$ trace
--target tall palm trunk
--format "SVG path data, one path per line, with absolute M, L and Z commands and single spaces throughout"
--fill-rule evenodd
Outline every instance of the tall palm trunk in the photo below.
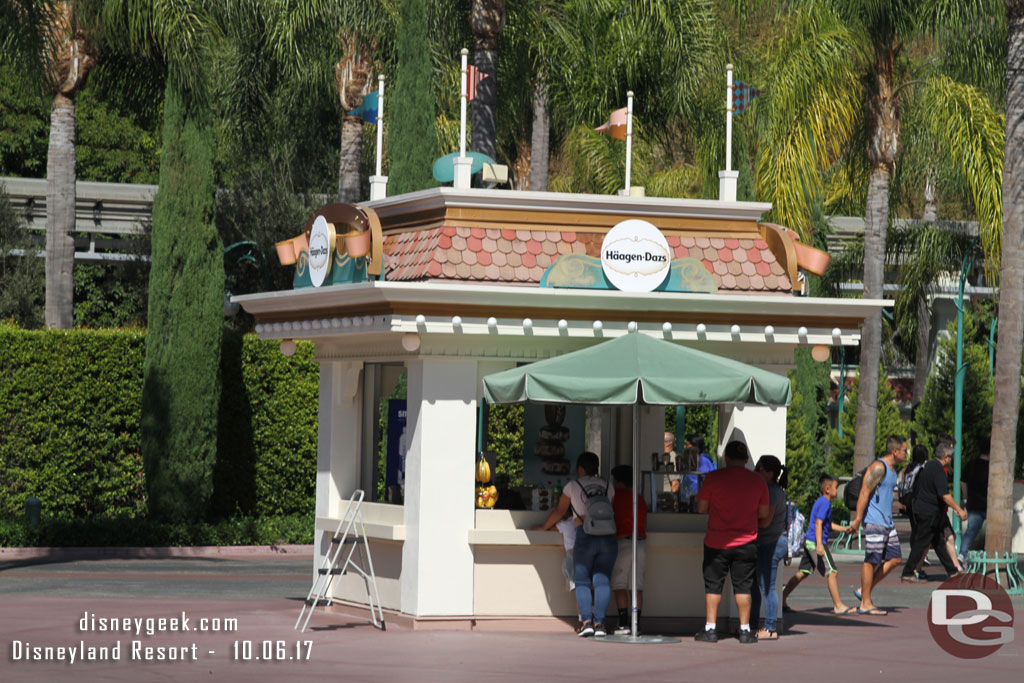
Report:
M 360 170 L 362 155 L 362 119 L 352 116 L 344 116 L 342 121 L 339 163 L 338 188 L 338 201 L 348 203 L 360 201 Z
M 547 88 L 545 80 L 541 76 L 535 86 L 533 100 L 533 111 L 531 141 L 531 163 L 529 183 L 529 189 L 535 191 L 547 191 L 549 163 L 549 142 L 550 120 L 547 107 L 548 103 Z
M 1003 175 L 1003 230 L 998 313 L 999 317 L 999 342 L 996 354 L 993 406 L 993 425 L 990 454 L 986 551 L 991 553 L 1010 551 L 1013 470 L 1016 453 L 1016 434 L 1020 391 L 1022 343 L 1024 337 L 1024 192 L 1024 79 L 1020 75 L 1024 69 L 1024 0 L 1007 0 L 1008 46 L 1006 69 L 1006 130 Z
M 47 202 L 45 323 L 48 328 L 69 329 L 73 326 L 73 283 L 76 188 L 75 115 L 75 106 L 72 98 L 58 92 L 54 98 L 51 114 L 47 168 Z
M 498 41 L 505 24 L 505 0 L 473 0 L 470 19 L 470 26 L 474 36 L 475 44 L 473 59 L 475 67 L 486 76 L 477 86 L 477 97 L 472 101 L 471 116 L 471 150 L 485 154 L 492 158 L 496 158 L 497 65 L 498 57 Z
M 877 46 L 876 51 L 876 91 L 870 99 L 869 112 L 872 122 L 868 151 L 871 168 L 867 195 L 864 257 L 863 294 L 864 298 L 879 299 L 883 297 L 884 263 L 889 214 L 890 184 L 898 150 L 900 125 L 898 105 L 893 88 L 894 50 L 888 46 Z M 857 426 L 855 435 L 854 472 L 868 466 L 875 456 L 876 428 L 882 319 L 879 315 L 870 317 L 865 322 L 862 333 L 859 374 Z

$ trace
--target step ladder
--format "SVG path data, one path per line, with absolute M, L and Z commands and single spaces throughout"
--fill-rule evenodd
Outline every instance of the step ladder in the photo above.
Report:
M 360 509 L 365 495 L 363 490 L 356 490 L 349 500 L 344 514 L 331 539 L 331 547 L 317 573 L 294 628 L 304 632 L 315 608 L 322 600 L 327 607 L 333 602 L 328 596 L 334 577 L 353 571 L 363 577 L 366 586 L 372 626 L 386 631 L 380 598 L 371 558 L 369 543 Z M 358 552 L 358 560 L 354 557 Z M 344 552 L 344 560 L 340 560 Z

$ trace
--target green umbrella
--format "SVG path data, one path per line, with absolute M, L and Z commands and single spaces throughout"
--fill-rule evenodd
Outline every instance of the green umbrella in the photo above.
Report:
M 491 403 L 516 403 L 525 401 L 614 405 L 633 405 L 633 492 L 638 489 L 639 403 L 659 405 L 737 403 L 782 406 L 791 402 L 791 386 L 788 378 L 732 360 L 636 333 L 630 334 L 581 350 L 484 377 L 484 396 Z M 658 643 L 678 641 L 658 636 L 637 635 L 636 537 L 633 533 L 632 546 L 633 570 L 631 636 L 607 636 L 606 642 Z M 637 526 L 637 501 L 633 497 L 633 529 Z
M 788 405 L 791 400 L 790 382 L 786 377 L 739 362 L 637 333 L 633 333 L 581 350 L 484 377 L 484 396 L 492 403 L 542 402 L 623 405 L 639 403 L 659 405 L 743 403 L 763 405 Z

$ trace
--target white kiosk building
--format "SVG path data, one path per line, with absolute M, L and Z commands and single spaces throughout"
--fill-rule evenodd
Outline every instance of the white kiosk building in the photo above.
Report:
M 874 300 L 801 297 L 800 268 L 821 269 L 822 253 L 801 245 L 792 230 L 758 221 L 771 205 L 759 203 L 442 188 L 371 201 L 363 206 L 332 205 L 319 212 L 330 227 L 326 244 L 337 273 L 367 248 L 343 245 L 342 227 L 371 236 L 369 271 L 378 278 L 340 284 L 329 277 L 321 285 L 233 298 L 255 317 L 260 338 L 282 340 L 283 352 L 295 338 L 313 341 L 320 366 L 319 431 L 316 502 L 318 567 L 346 502 L 355 489 L 377 489 L 377 405 L 407 372 L 407 450 L 403 505 L 367 501 L 362 508 L 384 607 L 420 626 L 468 628 L 515 621 L 576 617 L 576 604 L 561 575 L 562 543 L 559 533 L 530 530 L 547 516 L 547 511 L 476 509 L 474 473 L 477 454 L 477 412 L 484 375 L 577 349 L 624 334 L 633 322 L 638 332 L 692 346 L 782 374 L 792 367 L 797 346 L 820 347 L 814 356 L 828 359 L 828 346 L 857 346 L 862 322 L 888 304 Z M 704 516 L 656 512 L 649 516 L 644 618 L 703 618 L 702 551 Z M 662 291 L 634 292 L 612 290 L 600 274 L 601 243 L 609 229 L 632 218 L 656 225 L 671 252 L 671 272 Z M 742 429 L 754 458 L 769 453 L 785 457 L 786 410 L 751 406 L 720 407 L 720 445 Z M 587 445 L 600 454 L 604 475 L 615 465 L 632 461 L 632 409 L 594 408 L 588 412 Z M 321 254 L 317 234 L 307 233 L 284 246 L 283 261 L 297 260 L 297 285 Z M 641 409 L 641 454 L 662 451 L 664 408 Z M 366 603 L 366 590 L 359 577 L 343 576 L 333 585 L 335 599 Z

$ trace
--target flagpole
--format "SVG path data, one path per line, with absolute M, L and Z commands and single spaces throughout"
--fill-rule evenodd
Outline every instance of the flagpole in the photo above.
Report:
M 379 76 L 378 103 L 377 126 L 376 137 L 376 176 L 382 176 L 382 156 L 383 134 L 384 99 L 385 79 L 384 74 Z
M 726 129 L 727 138 L 726 141 L 726 162 L 725 171 L 731 171 L 732 140 L 733 93 L 733 66 L 731 63 L 726 65 L 727 71 L 727 93 L 726 110 L 727 114 Z
M 467 71 L 468 49 L 464 48 L 461 51 L 461 76 L 460 80 L 461 84 L 460 105 L 460 157 L 465 157 L 466 118 L 467 100 Z
M 633 95 L 633 91 L 627 91 L 627 98 L 626 154 L 625 175 L 625 195 L 629 197 L 631 180 L 631 163 L 632 131 Z
M 384 99 L 385 79 L 384 75 L 379 75 L 378 84 L 376 146 L 376 174 L 370 177 L 370 200 L 372 201 L 386 198 L 388 177 L 382 175 L 383 137 L 384 115 Z

